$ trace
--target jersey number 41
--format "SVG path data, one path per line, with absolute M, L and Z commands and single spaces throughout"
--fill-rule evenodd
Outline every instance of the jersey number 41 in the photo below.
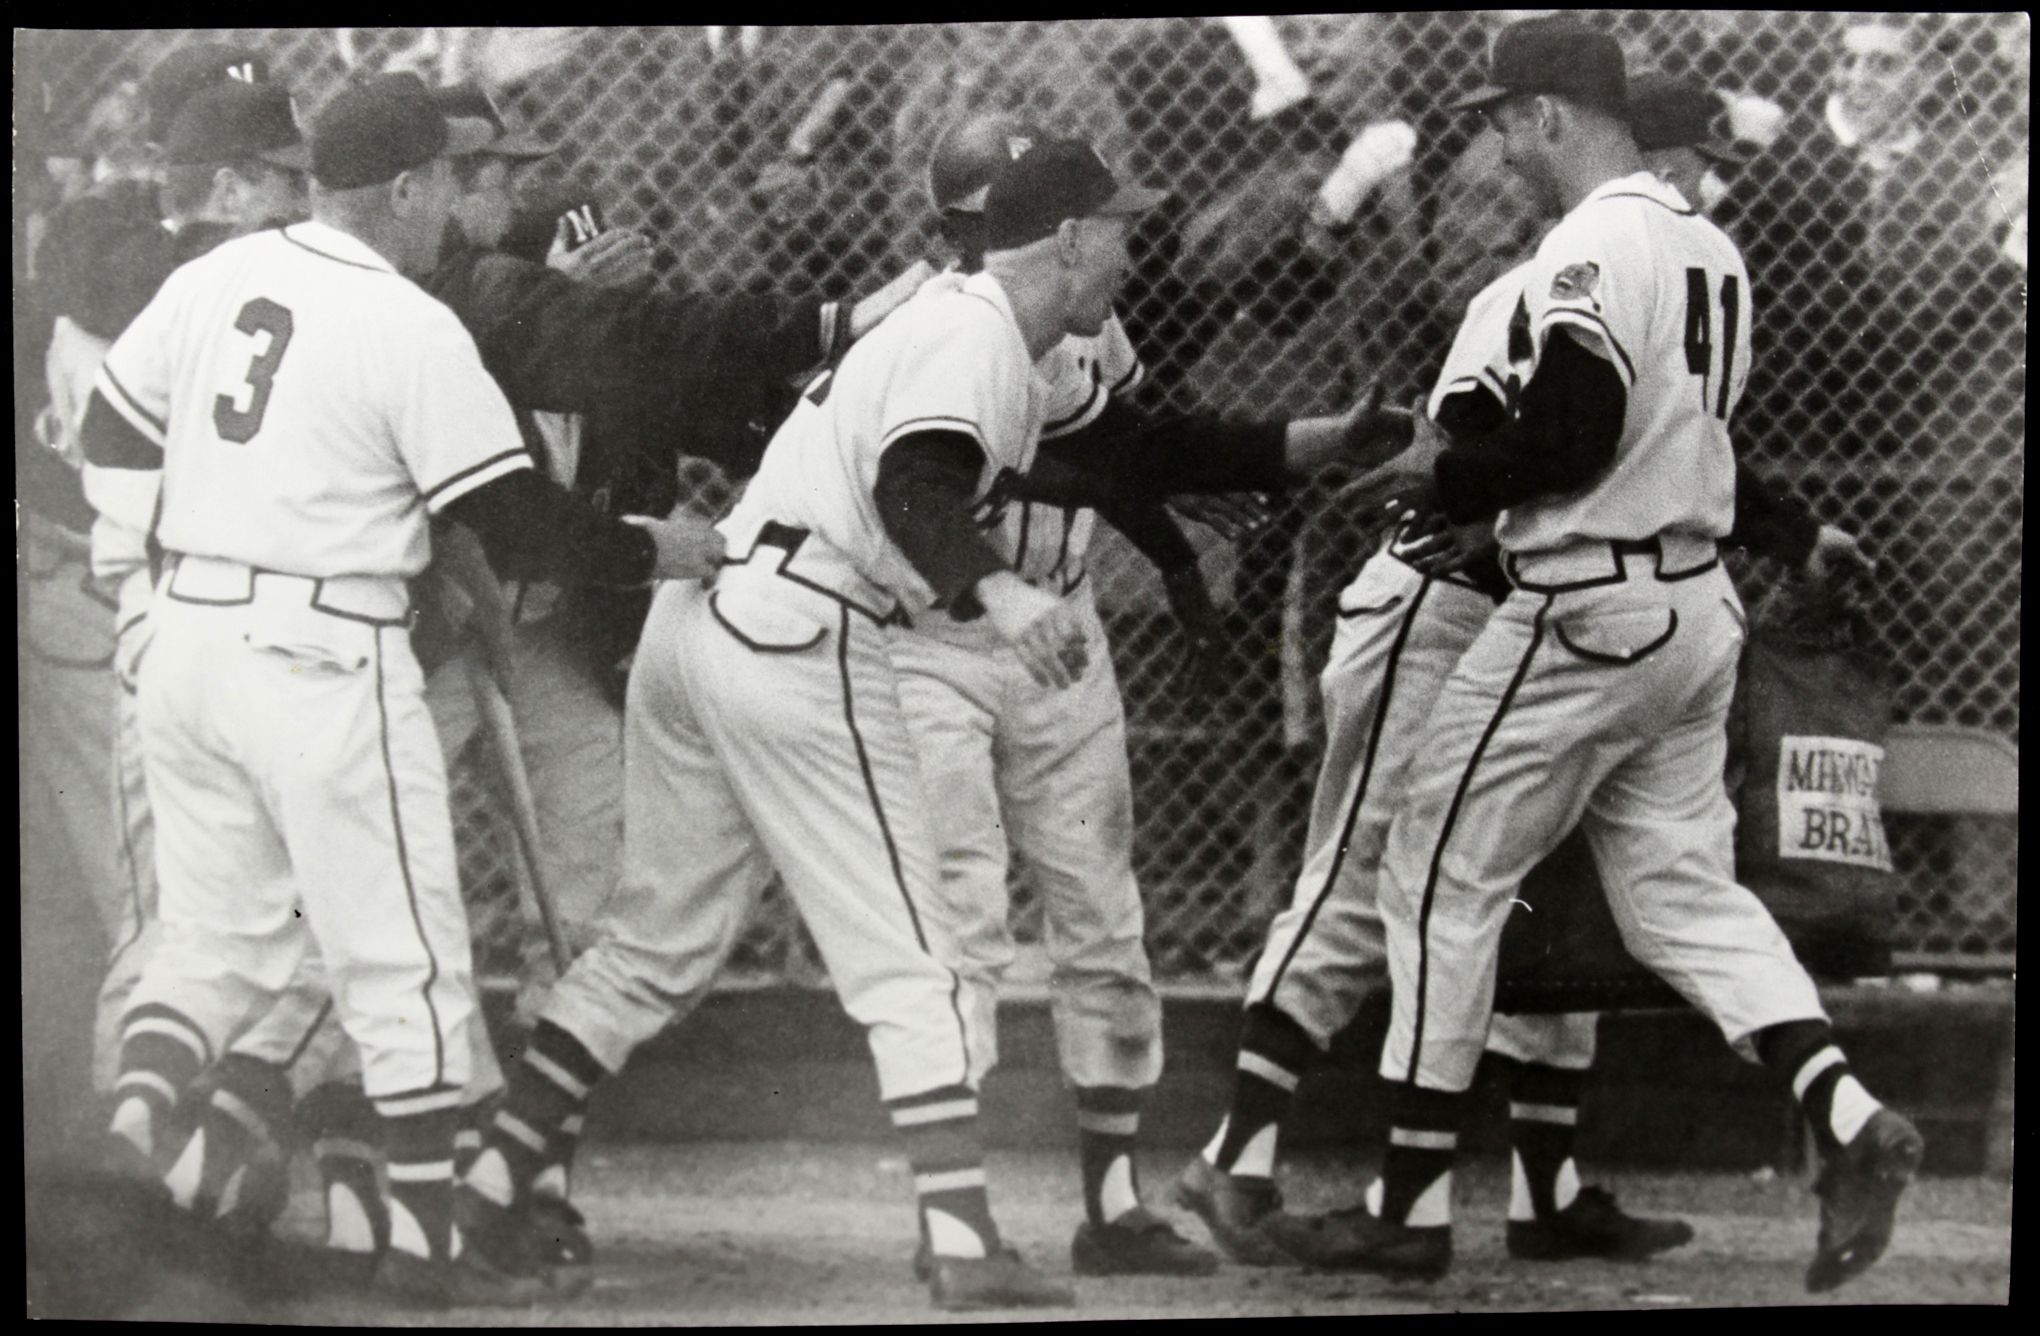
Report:
M 1701 410 L 1724 420 L 1728 419 L 1739 331 L 1741 298 L 1739 278 L 1733 274 L 1723 277 L 1719 290 L 1720 341 L 1717 383 L 1715 379 L 1714 302 L 1710 292 L 1710 276 L 1704 268 L 1692 267 L 1686 270 L 1687 302 L 1684 343 L 1689 372 L 1701 378 Z M 1718 388 L 1710 396 L 1710 385 L 1718 383 Z

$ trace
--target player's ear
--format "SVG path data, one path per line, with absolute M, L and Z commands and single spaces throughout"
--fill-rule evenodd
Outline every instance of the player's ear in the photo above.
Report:
M 1055 236 L 1057 257 L 1066 265 L 1075 264 L 1081 252 L 1081 220 L 1069 218 L 1059 222 Z

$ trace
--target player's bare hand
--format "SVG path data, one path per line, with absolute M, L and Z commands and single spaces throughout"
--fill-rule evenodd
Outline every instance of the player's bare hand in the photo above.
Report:
M 1062 689 L 1074 683 L 1088 669 L 1089 655 L 1083 622 L 1074 605 L 1029 585 L 1009 572 L 996 572 L 979 581 L 974 590 L 1000 638 L 1013 648 L 1032 679 L 1040 685 Z
M 547 264 L 576 281 L 607 290 L 642 290 L 650 286 L 653 280 L 651 243 L 639 233 L 620 229 L 603 232 L 578 249 L 566 249 L 570 225 L 563 216 L 547 259 Z
M 1352 407 L 1340 414 L 1291 420 L 1285 434 L 1285 465 L 1292 474 L 1306 479 L 1331 464 L 1368 468 L 1385 461 L 1410 442 L 1411 415 L 1407 410 L 1383 406 L 1383 390 L 1378 383 L 1370 385 Z
M 624 522 L 643 529 L 653 536 L 657 551 L 652 578 L 660 580 L 698 580 L 711 583 L 720 569 L 726 549 L 725 539 L 709 520 L 676 508 L 672 514 L 663 519 L 638 515 L 623 516 Z
M 1437 460 L 1449 442 L 1425 414 L 1411 415 L 1413 434 L 1408 447 L 1347 485 L 1340 494 L 1343 502 L 1360 513 L 1392 508 L 1426 514 L 1439 510 L 1435 472 Z
M 431 565 L 422 588 L 442 624 L 453 631 L 459 643 L 473 646 L 487 671 L 506 693 L 511 689 L 514 670 L 512 611 L 478 536 L 464 524 L 447 521 L 434 526 Z
M 1834 525 L 1824 524 L 1819 528 L 1814 545 L 1807 558 L 1804 569 L 1807 576 L 1825 589 L 1874 575 L 1875 564 L 1854 535 Z
M 1440 516 L 1434 516 L 1396 551 L 1397 557 L 1421 573 L 1436 577 L 1460 572 L 1495 553 L 1498 547 L 1492 521 L 1478 521 L 1464 525 L 1450 525 Z
M 1244 492 L 1193 495 L 1171 498 L 1169 505 L 1183 517 L 1210 529 L 1226 542 L 1236 543 L 1265 527 L 1273 518 L 1273 510 L 1261 494 Z

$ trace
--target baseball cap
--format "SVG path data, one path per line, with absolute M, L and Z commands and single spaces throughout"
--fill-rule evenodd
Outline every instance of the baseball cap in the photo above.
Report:
M 311 167 L 311 155 L 294 121 L 289 93 L 277 84 L 247 84 L 230 82 L 195 93 L 173 121 L 166 144 L 166 161 L 173 166 L 221 163 L 251 157 L 303 172 Z
M 1043 130 L 1015 115 L 994 112 L 971 116 L 955 124 L 939 140 L 930 159 L 928 188 L 936 209 L 977 214 L 983 211 L 991 182 L 1015 159 L 1034 145 L 1051 137 Z
M 1629 119 L 1639 148 L 1646 150 L 1690 147 L 1711 161 L 1732 166 L 1747 162 L 1751 154 L 1745 147 L 1715 135 L 1714 122 L 1725 110 L 1719 96 L 1697 81 L 1654 72 L 1639 75 L 1629 87 Z
M 559 144 L 542 140 L 531 134 L 511 132 L 495 103 L 481 86 L 471 83 L 433 89 L 432 97 L 448 120 L 479 120 L 488 126 L 491 138 L 481 151 L 509 158 L 536 159 L 548 156 L 557 150 Z
M 1488 83 L 1450 105 L 1453 111 L 1483 108 L 1513 96 L 1547 94 L 1561 96 L 1611 111 L 1621 112 L 1626 104 L 1626 79 L 1623 52 L 1614 37 L 1563 15 L 1524 19 L 1501 31 L 1492 50 Z
M 1164 191 L 1119 182 L 1093 148 L 1079 141 L 1050 138 L 1025 146 L 991 183 L 984 202 L 985 240 L 987 250 L 1011 249 L 1051 235 L 1065 218 L 1137 215 L 1152 208 L 1167 198 Z
M 214 42 L 202 42 L 174 50 L 152 69 L 144 82 L 150 140 L 165 145 L 177 116 L 189 98 L 201 90 L 231 80 L 246 83 L 268 82 L 269 72 L 266 58 L 249 48 Z
M 368 78 L 337 93 L 316 118 L 311 138 L 311 171 L 316 182 L 330 189 L 350 189 L 383 183 L 438 158 L 482 151 L 491 136 L 487 124 L 465 118 L 449 123 L 424 83 L 413 74 L 397 73 Z

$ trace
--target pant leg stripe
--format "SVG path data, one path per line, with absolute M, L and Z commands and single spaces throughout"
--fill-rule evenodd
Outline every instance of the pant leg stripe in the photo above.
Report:
M 445 1039 L 431 991 L 439 978 L 439 965 L 423 926 L 409 861 L 401 814 L 398 786 L 390 750 L 388 717 L 386 704 L 382 644 L 385 628 L 378 627 L 375 632 L 376 658 L 376 685 L 381 751 L 387 779 L 396 849 L 415 930 L 428 959 L 428 976 L 420 992 L 433 1026 L 434 1058 L 433 1086 L 443 1083 L 445 1067 Z
M 848 605 L 841 608 L 838 641 L 838 658 L 845 718 L 856 753 L 869 801 L 885 846 L 900 897 L 906 908 L 916 940 L 923 952 L 933 957 L 905 880 L 897 848 L 884 812 L 865 745 L 855 719 L 853 690 L 848 656 L 851 627 Z M 944 966 L 951 980 L 950 1001 L 956 1025 L 963 1074 L 956 1084 L 967 1084 L 969 1065 L 967 1033 L 960 1005 L 960 977 L 954 970 Z
M 1413 622 L 1434 580 L 1426 575 L 1408 604 L 1390 649 L 1362 763 L 1359 780 L 1343 826 L 1334 860 L 1261 999 L 1272 1001 L 1289 968 L 1312 929 L 1339 878 L 1349 852 L 1358 816 L 1368 795 L 1379 743 L 1393 694 L 1399 662 Z
M 126 763 L 134 758 L 124 756 L 126 749 L 120 745 L 119 726 L 117 721 L 113 755 L 114 771 L 122 852 L 133 919 L 133 931 L 112 952 L 108 961 L 108 973 L 116 967 L 121 957 L 139 941 L 144 932 L 146 915 L 143 901 L 142 878 L 132 839 L 128 792 L 125 782 Z
M 331 1013 L 333 1005 L 332 997 L 328 996 L 283 1065 L 287 1069 L 296 1065 L 309 1047 L 313 1039 L 317 1035 Z
M 1438 835 L 1429 867 L 1418 919 L 1419 955 L 1415 1010 L 1409 1061 L 1403 1080 L 1414 1088 L 1420 1063 L 1427 1008 L 1428 972 L 1430 963 L 1428 933 L 1443 856 L 1479 762 L 1518 693 L 1544 636 L 1545 622 L 1555 596 L 1547 595 L 1534 620 L 1531 639 L 1489 722 L 1467 762 Z

